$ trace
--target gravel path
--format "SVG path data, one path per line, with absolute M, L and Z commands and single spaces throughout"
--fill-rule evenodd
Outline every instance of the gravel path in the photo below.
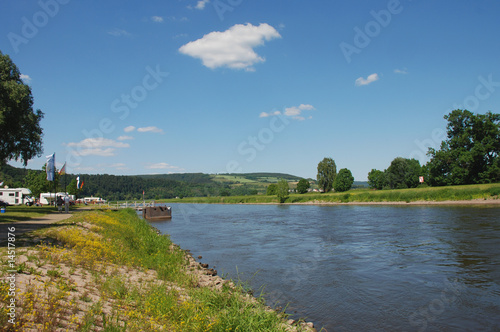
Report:
M 7 223 L 0 223 L 0 247 L 6 246 L 8 233 L 10 227 L 15 227 L 15 231 L 10 233 L 14 233 L 17 238 L 18 237 L 25 233 L 45 227 L 46 227 L 56 222 L 70 218 L 73 215 L 71 214 L 53 212 L 46 215 L 42 217 L 37 218 L 33 218 L 29 220 Z

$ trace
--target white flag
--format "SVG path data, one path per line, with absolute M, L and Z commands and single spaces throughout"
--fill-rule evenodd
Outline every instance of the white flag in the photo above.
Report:
M 77 189 L 81 188 L 80 187 L 80 177 L 79 176 L 76 178 L 77 182 Z
M 46 166 L 47 180 L 50 181 L 54 181 L 55 171 L 55 153 L 46 157 L 48 158 Z

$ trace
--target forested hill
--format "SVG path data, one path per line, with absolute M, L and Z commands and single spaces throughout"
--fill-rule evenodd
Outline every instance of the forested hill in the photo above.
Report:
M 92 196 L 101 197 L 108 200 L 141 200 L 143 191 L 146 199 L 155 199 L 181 197 L 248 195 L 260 193 L 265 193 L 268 184 L 277 182 L 280 177 L 292 182 L 297 181 L 301 178 L 290 174 L 275 173 L 220 174 L 216 175 L 197 173 L 185 173 L 183 174 L 167 174 L 122 176 L 103 174 L 96 175 L 84 174 L 69 174 L 58 176 L 59 190 L 63 192 L 65 184 L 69 193 L 76 193 L 80 197 Z M 4 165 L 0 167 L 0 181 L 11 187 L 28 187 L 34 192 L 38 191 L 42 192 L 53 190 L 53 185 L 45 180 L 45 173 L 41 170 L 30 170 Z M 84 186 L 80 190 L 76 191 L 76 179 L 78 175 Z M 36 184 L 28 182 L 34 182 L 36 178 Z

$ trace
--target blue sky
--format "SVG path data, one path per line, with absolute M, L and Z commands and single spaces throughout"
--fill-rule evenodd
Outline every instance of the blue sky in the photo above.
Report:
M 0 15 L 0 51 L 11 56 L 32 89 L 36 107 L 44 111 L 44 155 L 29 162 L 28 168 L 41 169 L 48 155 L 55 153 L 58 168 L 66 161 L 69 173 L 141 174 L 179 172 L 223 173 L 228 172 L 280 172 L 315 178 L 317 164 L 325 157 L 334 158 L 338 169 L 349 168 L 357 180 L 365 180 L 371 168 L 384 170 L 396 156 L 413 157 L 425 163 L 427 146 L 437 147 L 443 138 L 446 123 L 443 116 L 456 108 L 466 108 L 475 112 L 500 112 L 500 39 L 500 2 L 487 1 L 398 1 L 198 0 L 98 1 L 52 0 L 30 1 L 4 1 Z

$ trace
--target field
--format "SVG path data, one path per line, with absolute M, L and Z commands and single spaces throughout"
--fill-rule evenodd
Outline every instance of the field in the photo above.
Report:
M 414 202 L 418 201 L 431 202 L 467 200 L 480 199 L 498 199 L 500 194 L 500 184 L 495 184 L 466 185 L 462 186 L 430 187 L 409 189 L 389 190 L 354 189 L 346 192 L 338 193 L 326 193 L 291 194 L 285 203 L 339 203 L 358 202 L 362 203 L 367 202 Z M 164 202 L 195 203 L 227 203 L 231 204 L 244 203 L 278 203 L 277 196 L 255 195 L 251 196 L 211 197 L 190 198 L 167 200 Z
M 280 178 L 284 178 L 288 180 L 291 188 L 295 188 L 296 184 L 300 178 L 298 177 L 286 174 L 270 173 L 251 173 L 249 174 L 222 174 L 212 175 L 212 181 L 218 182 L 229 185 L 231 188 L 235 188 L 239 186 L 245 185 L 251 189 L 255 189 L 260 193 L 265 193 L 268 186 L 272 183 L 277 183 Z

